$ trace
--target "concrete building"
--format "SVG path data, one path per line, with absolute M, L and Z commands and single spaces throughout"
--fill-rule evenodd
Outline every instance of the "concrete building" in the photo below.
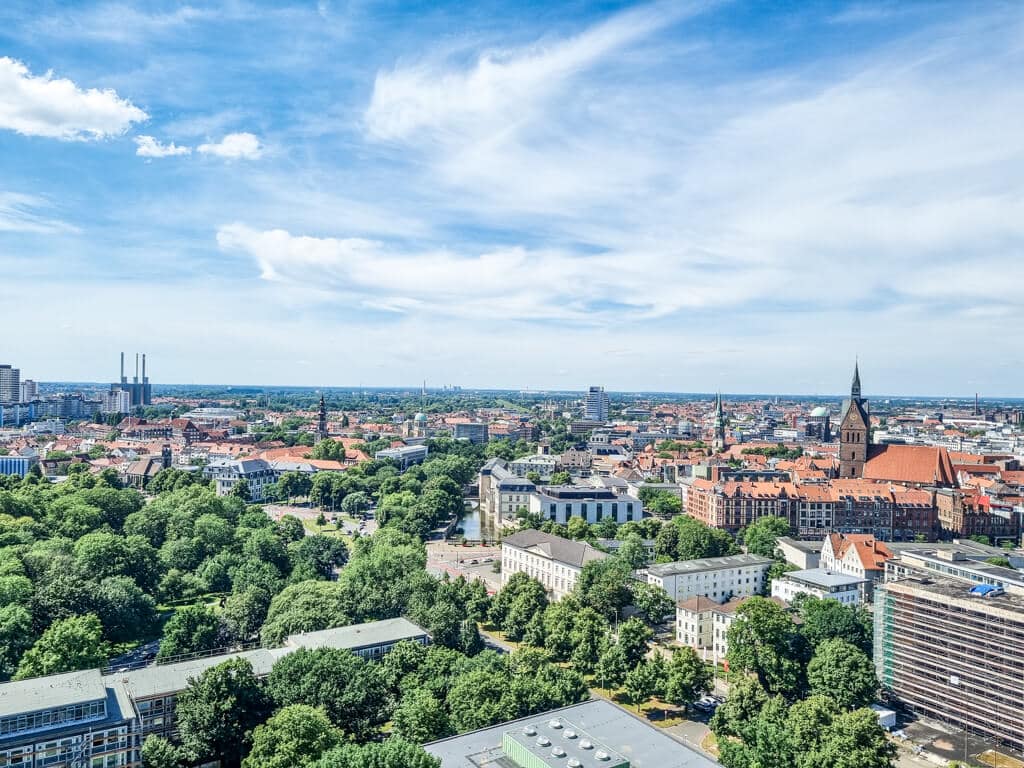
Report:
M 865 599 L 870 601 L 873 585 L 884 577 L 886 562 L 894 556 L 894 552 L 883 542 L 879 541 L 869 534 L 831 534 L 824 539 L 821 552 L 820 567 L 825 570 L 865 579 L 866 584 Z
M 831 598 L 847 605 L 862 604 L 866 580 L 862 578 L 829 571 L 822 568 L 789 572 L 771 582 L 771 596 L 789 603 L 799 594 L 811 595 L 820 598 Z
M 249 497 L 251 502 L 259 502 L 263 500 L 266 487 L 276 481 L 278 475 L 273 468 L 267 461 L 260 459 L 243 459 L 239 460 L 220 460 L 212 462 L 204 467 L 203 472 L 204 477 L 214 479 L 217 496 L 225 496 L 229 494 L 239 480 L 245 479 L 249 487 Z
M 38 384 L 34 380 L 28 379 L 20 381 L 19 390 L 20 395 L 19 402 L 24 403 L 28 403 L 37 399 L 39 394 L 38 389 Z
M 700 596 L 677 602 L 676 615 L 676 639 L 679 644 L 689 646 L 701 653 L 704 660 L 716 663 L 727 655 L 728 648 L 727 631 L 734 621 L 737 609 L 751 598 L 750 596 L 734 598 L 722 603 Z M 775 601 L 786 607 L 782 600 Z
M 877 586 L 874 601 L 874 651 L 876 671 L 884 691 L 914 712 L 1019 749 L 1024 749 L 1024 622 L 1024 597 L 1010 594 L 992 585 L 973 585 L 953 580 L 905 579 Z
M 761 594 L 767 586 L 767 573 L 774 561 L 770 558 L 747 554 L 719 557 L 650 565 L 647 570 L 647 583 L 663 588 L 674 601 L 682 601 L 699 596 L 723 602 L 732 598 Z
M 8 404 L 21 402 L 20 377 L 20 370 L 12 367 L 10 364 L 0 364 L 0 403 Z
M 560 599 L 572 591 L 579 575 L 587 562 L 603 559 L 609 556 L 585 542 L 573 541 L 532 529 L 525 529 L 502 539 L 502 587 L 506 584 L 513 574 L 521 572 L 541 582 L 555 600 Z
M 260 678 L 268 675 L 276 661 L 299 648 L 331 647 L 350 650 L 366 658 L 378 658 L 402 640 L 429 644 L 429 635 L 421 628 L 405 619 L 400 618 L 290 636 L 282 647 L 209 656 L 108 674 L 95 669 L 0 684 L 0 765 L 25 767 L 44 766 L 55 768 L 140 768 L 142 742 L 149 734 L 174 738 L 178 733 L 175 711 L 176 697 L 187 687 L 189 680 L 231 658 L 246 658 Z
M 454 425 L 453 438 L 459 440 L 464 439 L 474 444 L 486 444 L 489 439 L 489 428 L 487 423 L 479 422 L 471 423 L 458 423 Z
M 595 386 L 591 386 L 588 391 L 584 403 L 584 419 L 588 421 L 604 424 L 609 418 L 610 400 L 603 387 Z
M 624 709 L 604 700 L 597 699 L 425 744 L 426 751 L 440 760 L 442 768 L 580 768 L 713 768 L 720 764 L 689 747 Z
M 105 414 L 126 414 L 131 412 L 131 396 L 129 392 L 118 388 L 119 389 L 112 389 L 108 392 L 104 393 L 101 399 L 100 413 Z
M 119 389 L 129 393 L 131 406 L 150 405 L 152 401 L 152 389 L 146 371 L 146 354 L 141 354 L 141 380 L 139 368 L 140 355 L 136 352 L 135 361 L 135 375 L 130 383 L 125 373 L 125 367 L 124 352 L 120 356 L 120 381 L 110 385 L 110 392 Z
M 811 569 L 819 567 L 823 543 L 819 541 L 803 541 L 794 539 L 790 537 L 778 537 L 777 542 L 777 547 L 786 561 L 794 565 L 799 569 Z
M 623 494 L 616 494 L 612 489 L 578 486 L 543 486 L 529 497 L 528 506 L 529 511 L 556 522 L 565 523 L 572 517 L 581 517 L 589 523 L 595 523 L 610 518 L 621 524 L 630 521 L 640 521 L 643 517 L 643 503 L 639 498 Z
M 398 463 L 399 469 L 403 472 L 413 466 L 424 462 L 428 455 L 428 449 L 426 445 L 410 445 L 386 449 L 376 452 L 375 459 L 388 459 Z
M 923 577 L 951 578 L 974 584 L 998 586 L 1008 593 L 1024 596 L 1024 573 L 1018 570 L 988 563 L 981 559 L 971 559 L 966 552 L 959 549 L 907 550 L 900 552 L 898 557 L 886 562 L 885 580 L 892 580 L 916 576 Z

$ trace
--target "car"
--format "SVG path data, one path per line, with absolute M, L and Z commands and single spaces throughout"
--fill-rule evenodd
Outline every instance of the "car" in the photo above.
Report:
M 478 564 L 478 560 L 476 559 L 472 559 L 468 562 L 472 565 L 474 565 Z

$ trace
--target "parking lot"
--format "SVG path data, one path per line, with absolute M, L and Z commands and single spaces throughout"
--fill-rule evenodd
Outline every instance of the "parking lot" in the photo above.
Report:
M 500 573 L 494 572 L 495 562 L 500 560 L 500 548 L 478 546 L 472 547 L 465 547 L 441 541 L 432 541 L 427 543 L 427 570 L 437 575 L 447 573 L 454 578 L 461 575 L 469 579 L 479 579 L 486 584 L 489 592 L 493 592 L 500 588 Z

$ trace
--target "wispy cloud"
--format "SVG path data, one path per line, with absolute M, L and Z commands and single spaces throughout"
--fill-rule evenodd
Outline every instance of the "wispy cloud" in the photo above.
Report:
M 197 151 L 202 154 L 215 156 L 226 159 L 258 159 L 263 152 L 263 147 L 257 137 L 251 133 L 241 132 L 228 134 L 218 142 L 201 144 L 197 147 Z
M 35 33 L 58 38 L 88 39 L 125 44 L 143 45 L 152 36 L 176 33 L 189 24 L 206 19 L 216 18 L 219 14 L 218 10 L 184 5 L 168 12 L 147 13 L 135 4 L 117 3 L 102 3 L 89 7 L 68 8 L 54 14 L 41 17 L 30 26 Z
M 146 135 L 141 135 L 135 138 L 135 140 L 137 146 L 136 155 L 148 158 L 161 158 L 175 156 L 189 155 L 192 151 L 191 147 L 187 146 L 180 146 L 171 142 L 163 144 L 153 137 Z
M 92 140 L 122 134 L 134 123 L 148 120 L 148 115 L 112 90 L 82 89 L 69 79 L 56 77 L 50 72 L 34 77 L 24 63 L 4 56 L 0 60 L 0 127 L 31 136 L 41 136 L 66 140 Z
M 46 216 L 41 212 L 52 206 L 47 201 L 35 196 L 18 193 L 0 191 L 0 232 L 19 232 L 39 234 L 73 233 L 80 230 L 65 222 Z

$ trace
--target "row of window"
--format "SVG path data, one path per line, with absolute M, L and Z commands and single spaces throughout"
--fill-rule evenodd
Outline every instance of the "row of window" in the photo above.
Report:
M 106 705 L 104 701 L 97 701 L 84 704 L 76 704 L 44 711 L 0 718 L 0 736 L 62 725 L 68 723 L 76 722 L 104 717 L 106 713 Z

